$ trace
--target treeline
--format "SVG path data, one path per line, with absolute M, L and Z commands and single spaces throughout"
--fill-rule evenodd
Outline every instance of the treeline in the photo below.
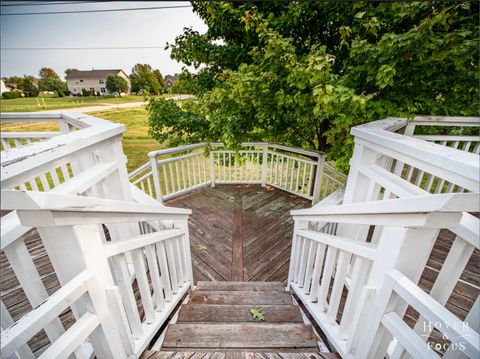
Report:
M 7 84 L 15 84 L 15 87 L 12 91 L 3 93 L 2 96 L 12 98 L 19 97 L 22 92 L 25 97 L 37 97 L 41 91 L 47 91 L 52 92 L 59 97 L 63 97 L 67 91 L 67 85 L 52 68 L 44 67 L 39 70 L 39 79 L 32 76 L 17 77 L 19 76 L 7 77 L 2 80 Z

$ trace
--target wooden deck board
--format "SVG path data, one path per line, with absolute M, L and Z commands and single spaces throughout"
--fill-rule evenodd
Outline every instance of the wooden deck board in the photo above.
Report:
M 302 352 L 318 351 L 317 339 L 314 335 L 309 325 L 301 324 L 253 324 L 249 323 L 241 324 L 193 324 L 179 323 L 168 327 L 162 347 L 162 351 L 181 350 L 187 350 L 201 348 L 207 351 L 245 350 L 260 351 L 281 351 L 282 349 L 286 351 L 304 351 Z
M 184 304 L 180 309 L 177 323 L 187 322 L 208 323 L 221 322 L 225 323 L 234 322 L 256 322 L 250 312 L 252 305 L 223 305 L 201 304 Z M 303 323 L 303 319 L 298 306 L 294 305 L 255 305 L 255 308 L 261 311 L 265 315 L 264 323 L 277 323 L 294 322 Z
M 335 353 L 312 352 L 298 353 L 264 352 L 201 352 L 201 350 L 194 352 L 173 352 L 175 351 L 167 352 L 164 351 L 160 352 L 146 350 L 139 359 L 217 359 L 340 359 L 339 355 Z
M 190 236 L 192 243 L 194 281 L 213 280 L 242 280 L 241 275 L 245 281 L 273 280 L 285 281 L 287 277 L 293 227 L 290 210 L 309 207 L 311 202 L 294 195 L 271 188 L 263 188 L 258 185 L 217 185 L 217 188 L 207 188 L 190 193 L 178 198 L 167 201 L 167 205 L 192 209 L 190 220 Z M 197 250 L 202 245 L 208 249 L 201 251 Z M 208 252 L 216 253 L 209 257 Z M 231 273 L 225 272 L 228 267 Z

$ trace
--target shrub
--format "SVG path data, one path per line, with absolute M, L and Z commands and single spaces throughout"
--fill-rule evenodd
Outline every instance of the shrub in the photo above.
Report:
M 15 99 L 20 97 L 21 92 L 19 91 L 8 91 L 10 92 L 6 92 L 2 93 L 2 98 L 7 99 Z

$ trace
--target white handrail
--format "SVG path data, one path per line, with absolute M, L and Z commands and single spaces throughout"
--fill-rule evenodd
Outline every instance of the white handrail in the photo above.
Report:
M 112 213 L 137 213 L 141 214 L 146 213 L 160 215 L 169 214 L 190 215 L 192 210 L 183 208 L 169 207 L 158 205 L 152 205 L 133 202 L 106 199 L 54 193 L 49 193 L 33 191 L 22 191 L 6 190 L 1 192 L 1 208 L 8 210 L 43 210 L 58 211 Z
M 429 355 L 428 339 L 431 331 L 422 331 L 422 323 L 435 317 L 445 325 L 451 324 L 446 319 L 455 317 L 444 308 L 474 251 L 479 248 L 479 220 L 468 212 L 480 212 L 480 157 L 471 151 L 474 138 L 452 137 L 442 138 L 440 144 L 426 142 L 428 136 L 414 137 L 415 125 L 442 126 L 479 126 L 480 118 L 416 118 L 411 121 L 400 118 L 389 118 L 353 128 L 355 147 L 342 205 L 337 197 L 328 198 L 311 208 L 291 211 L 295 222 L 288 285 L 304 304 L 341 356 L 354 359 L 389 356 L 393 359 L 403 358 L 404 352 L 417 357 Z M 437 306 L 432 305 L 433 317 L 426 310 L 420 310 L 421 315 L 413 330 L 403 321 L 408 305 L 418 308 L 412 296 L 404 295 L 402 301 L 391 295 L 393 289 L 381 287 L 392 268 L 412 283 L 418 283 L 439 233 L 445 227 L 456 235 L 429 295 L 418 288 L 418 294 L 428 303 L 438 302 Z M 478 345 L 474 348 L 469 344 L 469 354 L 478 353 Z M 460 336 L 454 339 L 455 343 L 463 340 Z M 384 329 L 391 332 L 387 336 Z M 425 332 L 424 338 L 418 336 Z
M 314 209 L 306 209 L 292 210 L 290 215 L 300 218 L 303 216 L 315 216 L 348 215 L 383 214 L 427 213 L 432 212 L 480 212 L 480 193 L 447 193 L 440 194 L 417 196 L 408 198 L 388 199 L 390 200 L 353 203 L 331 206 L 319 206 Z
M 478 185 L 480 178 L 480 174 L 478 170 L 478 155 L 448 147 L 443 146 L 418 139 L 383 130 L 377 130 L 366 127 L 359 126 L 352 129 L 352 134 L 358 139 L 358 143 L 362 143 L 362 140 L 367 141 L 369 145 L 374 147 L 378 146 L 379 150 L 386 155 L 405 155 L 416 159 L 431 166 L 449 172 L 444 174 L 444 179 L 452 179 L 455 175 L 460 185 L 473 191 L 478 191 Z

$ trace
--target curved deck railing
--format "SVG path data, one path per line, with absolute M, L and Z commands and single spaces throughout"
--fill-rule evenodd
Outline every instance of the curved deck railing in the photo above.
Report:
M 479 353 L 479 320 L 480 300 L 477 294 L 469 305 L 471 313 L 458 317 L 445 308 L 449 300 L 475 250 L 480 248 L 480 220 L 469 212 L 479 212 L 480 172 L 480 158 L 477 153 L 480 136 L 471 136 L 460 146 L 463 136 L 438 144 L 425 141 L 424 135 L 415 139 L 414 127 L 427 121 L 423 118 L 411 121 L 395 118 L 375 122 L 353 128 L 352 133 L 355 137 L 355 147 L 343 200 L 333 196 L 309 209 L 292 211 L 295 225 L 288 284 L 304 303 L 333 345 L 344 358 L 371 358 L 438 357 L 438 353 L 445 353 L 445 357 L 477 357 Z M 442 229 L 447 229 L 455 235 L 450 248 L 446 248 L 446 259 L 436 268 L 428 267 L 428 259 Z M 431 119 L 427 122 L 429 126 L 480 126 L 480 119 L 444 118 Z M 426 272 L 432 284 L 429 294 L 419 287 L 419 280 Z M 406 312 L 409 306 L 421 314 L 413 320 Z M 434 328 L 443 334 L 445 341 L 430 336 Z M 415 320 L 412 330 L 410 321 Z
M 315 203 L 332 193 L 344 185 L 346 176 L 336 170 L 329 164 L 325 162 L 325 155 L 320 152 L 271 143 L 258 143 L 249 142 L 241 144 L 241 149 L 237 151 L 225 149 L 223 143 L 215 143 L 207 144 L 203 143 L 149 152 L 150 161 L 134 171 L 130 175 L 130 180 L 144 192 L 161 201 L 181 195 L 202 187 L 218 184 L 260 184 L 264 186 L 269 185 L 310 200 Z

